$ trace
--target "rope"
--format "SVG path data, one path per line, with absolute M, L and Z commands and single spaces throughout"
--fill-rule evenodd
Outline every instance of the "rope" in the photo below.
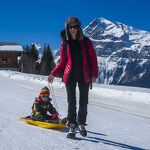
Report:
M 55 93 L 54 95 L 54 90 L 52 85 L 53 84 L 48 82 L 48 86 L 50 90 L 51 96 L 53 100 L 54 106 L 56 110 L 56 112 L 59 118 L 60 114 L 59 116 L 58 106 L 56 100 Z

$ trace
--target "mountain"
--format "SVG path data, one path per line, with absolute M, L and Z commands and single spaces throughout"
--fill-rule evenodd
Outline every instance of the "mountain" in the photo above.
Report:
M 36 49 L 37 49 L 39 54 L 42 54 L 43 53 L 43 49 L 41 45 L 36 43 L 31 43 L 35 45 Z
M 56 49 L 58 50 L 52 50 L 52 51 L 54 58 L 58 58 L 56 57 L 60 56 L 60 49 Z
M 101 83 L 119 85 L 128 85 L 133 86 L 146 87 L 150 88 L 150 32 L 145 31 L 136 29 L 130 26 L 128 26 L 119 22 L 114 22 L 107 20 L 103 18 L 99 18 L 94 20 L 91 23 L 83 29 L 83 31 L 84 35 L 90 38 L 92 42 L 98 57 L 99 73 L 99 75 L 98 82 Z

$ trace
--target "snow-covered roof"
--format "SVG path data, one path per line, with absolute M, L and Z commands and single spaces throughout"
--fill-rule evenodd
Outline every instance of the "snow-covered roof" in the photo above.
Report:
M 16 43 L 0 42 L 0 52 L 4 51 L 2 52 L 6 51 L 13 52 L 23 52 L 23 46 L 20 45 Z

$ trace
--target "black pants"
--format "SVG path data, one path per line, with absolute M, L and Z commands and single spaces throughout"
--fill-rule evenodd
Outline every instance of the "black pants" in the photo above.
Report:
M 33 120 L 39 121 L 52 120 L 52 115 L 44 114 L 40 115 L 39 117 L 39 115 L 35 116 L 32 117 Z
M 78 120 L 78 124 L 83 124 L 84 126 L 86 122 L 87 112 L 88 96 L 89 88 L 89 84 L 84 82 L 84 78 L 83 77 L 77 78 L 71 76 L 69 79 L 69 80 L 66 85 L 67 94 L 68 106 L 68 114 L 67 118 L 69 123 L 73 123 L 77 124 L 77 122 Z M 76 88 L 78 82 L 79 92 L 79 105 L 78 118 L 77 120 L 76 105 Z

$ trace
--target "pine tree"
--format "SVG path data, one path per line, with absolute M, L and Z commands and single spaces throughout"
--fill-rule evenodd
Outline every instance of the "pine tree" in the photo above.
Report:
M 25 73 L 29 73 L 29 65 L 30 57 L 28 56 L 29 50 L 29 46 L 27 45 L 23 47 L 23 52 L 21 56 L 19 61 L 19 65 L 18 70 Z
M 29 50 L 29 48 L 28 43 L 24 48 L 24 52 L 22 53 L 28 54 Z
M 23 56 L 22 54 L 21 62 L 22 60 L 21 68 L 21 72 L 30 73 L 38 73 L 38 64 L 37 60 L 39 59 L 39 55 L 37 50 L 34 44 L 33 43 L 30 47 L 27 45 L 25 46 Z
M 44 49 L 43 54 L 41 60 L 41 65 L 40 66 L 41 70 L 40 68 L 41 74 L 45 75 L 49 75 L 52 70 L 55 66 L 55 65 L 52 53 L 49 44 L 46 48 L 46 45 L 44 45 Z
M 30 57 L 36 61 L 39 59 L 39 55 L 36 47 L 35 48 L 35 44 L 32 44 L 29 50 L 28 49 L 28 53 L 29 57 Z

